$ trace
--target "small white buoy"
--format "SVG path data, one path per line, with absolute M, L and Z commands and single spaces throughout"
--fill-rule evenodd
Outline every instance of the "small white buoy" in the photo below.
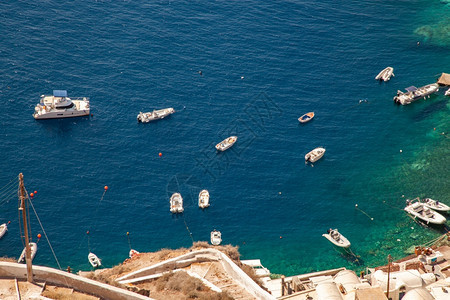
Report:
M 355 208 L 359 207 L 358 206 L 358 204 L 355 204 Z
M 399 242 L 402 240 L 398 239 L 396 240 Z
M 244 76 L 241 76 L 241 79 L 244 79 Z
M 283 193 L 279 192 L 279 196 L 280 195 Z
M 372 221 L 375 219 L 371 218 Z
M 411 227 L 412 230 L 414 230 L 414 227 Z
M 403 194 L 401 197 L 405 197 Z
M 400 149 L 400 153 L 402 153 L 402 149 Z
M 420 44 L 419 40 L 417 43 L 418 47 Z

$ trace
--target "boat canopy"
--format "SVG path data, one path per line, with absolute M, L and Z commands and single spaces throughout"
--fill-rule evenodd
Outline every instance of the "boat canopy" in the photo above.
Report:
M 418 88 L 414 86 L 409 86 L 411 87 L 407 87 L 406 90 L 409 92 L 413 92 L 417 90 L 418 90 Z
M 438 80 L 438 82 L 437 83 L 441 85 L 450 85 L 450 74 L 446 73 L 442 73 L 442 74 Z
M 53 96 L 56 97 L 67 97 L 67 90 L 53 90 Z

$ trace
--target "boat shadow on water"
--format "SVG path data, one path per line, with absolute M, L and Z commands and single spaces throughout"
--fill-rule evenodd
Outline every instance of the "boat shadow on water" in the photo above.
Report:
M 348 262 L 357 266 L 362 266 L 365 264 L 363 259 L 362 259 L 360 255 L 355 254 L 351 249 L 352 248 L 346 248 L 338 247 L 333 245 L 334 250 L 344 259 L 348 261 Z
M 420 112 L 411 118 L 415 121 L 420 121 L 425 119 L 440 111 L 445 110 L 447 106 L 447 101 L 442 100 L 442 101 L 435 102 L 429 105 Z
M 73 125 L 78 123 L 83 124 L 81 123 L 88 124 L 86 123 L 91 117 L 89 116 L 82 116 L 80 117 L 55 119 L 35 120 L 41 127 L 50 132 L 56 133 L 57 134 L 61 134 L 69 132 L 73 129 Z

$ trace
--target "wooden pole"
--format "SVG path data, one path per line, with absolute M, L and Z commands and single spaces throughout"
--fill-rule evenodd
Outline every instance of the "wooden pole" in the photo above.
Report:
M 389 291 L 390 275 L 390 266 L 392 258 L 390 254 L 388 256 L 388 274 L 387 289 L 387 296 L 388 300 L 389 300 Z
M 23 180 L 23 175 L 21 172 L 19 175 L 19 198 L 21 202 L 21 204 L 19 208 L 22 212 L 23 223 L 24 229 L 25 238 L 25 242 L 26 256 L 25 254 L 27 269 L 27 281 L 31 283 L 33 282 L 32 264 L 31 255 L 31 249 L 29 243 L 29 235 L 27 222 L 26 209 L 26 204 L 25 206 L 26 198 L 26 194 L 24 185 Z

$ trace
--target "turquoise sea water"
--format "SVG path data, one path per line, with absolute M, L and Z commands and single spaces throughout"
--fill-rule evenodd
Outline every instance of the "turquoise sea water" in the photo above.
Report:
M 410 246 L 427 241 L 441 234 L 443 230 L 419 227 L 402 210 L 406 198 L 428 196 L 450 204 L 449 165 L 449 103 L 443 89 L 429 99 L 404 107 L 394 105 L 392 99 L 397 90 L 412 85 L 421 86 L 435 81 L 441 72 L 450 72 L 450 43 L 447 30 L 450 7 L 438 1 L 364 1 L 339 2 L 331 1 L 278 1 L 267 3 L 256 1 L 159 1 L 151 4 L 134 1 L 1 1 L 0 6 L 0 71 L 1 125 L 0 222 L 11 220 L 8 234 L 0 242 L 0 255 L 18 257 L 22 249 L 18 224 L 16 182 L 17 174 L 23 171 L 28 192 L 38 191 L 33 202 L 62 267 L 89 270 L 87 229 L 91 250 L 101 257 L 105 266 L 115 265 L 127 257 L 129 248 L 126 233 L 130 232 L 132 247 L 140 251 L 153 251 L 163 248 L 189 247 L 193 240 L 209 240 L 210 230 L 221 230 L 224 242 L 239 246 L 244 259 L 259 258 L 273 273 L 294 274 L 343 266 L 357 270 L 384 263 L 388 254 L 400 259 Z M 53 89 L 67 89 L 70 96 L 90 96 L 93 118 L 35 121 L 31 115 L 40 95 L 50 93 Z M 337 227 L 352 243 L 352 251 L 361 257 L 359 265 L 337 253 L 322 235 L 330 227 Z M 164 120 L 148 124 L 138 124 L 135 119 L 138 112 L 173 106 L 178 112 Z M 172 192 L 181 192 L 185 202 L 185 213 L 179 217 L 170 215 L 168 200 Z M 56 266 L 49 245 L 41 238 L 35 264 Z M 312 167 L 304 165 L 304 154 L 319 145 L 328 149 L 324 157 Z M 228 152 L 216 153 L 213 145 L 230 135 L 238 135 L 238 141 Z M 205 187 L 211 193 L 211 207 L 202 212 L 197 206 L 197 193 Z M 373 79 L 386 66 L 394 67 L 395 77 L 389 82 L 380 84 Z M 297 117 L 312 110 L 317 118 L 304 125 L 298 125 Z M 41 232 L 36 218 L 31 216 L 32 237 Z M 104 185 L 110 187 L 102 199 Z

